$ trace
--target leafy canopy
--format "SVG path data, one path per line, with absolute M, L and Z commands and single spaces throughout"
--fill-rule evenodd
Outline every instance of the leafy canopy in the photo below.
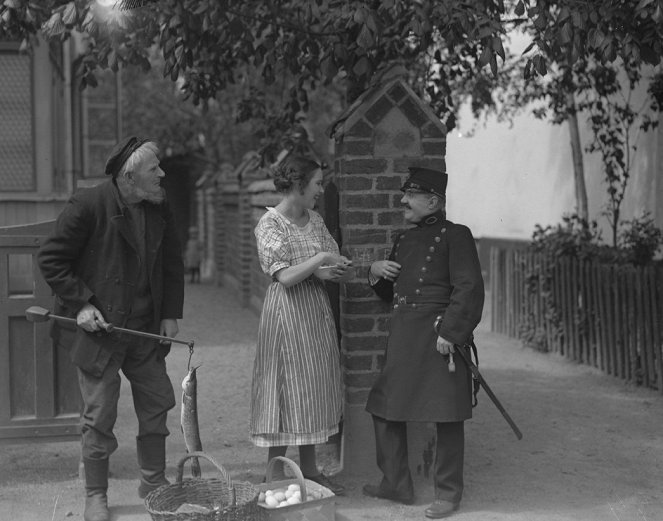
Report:
M 485 66 L 497 75 L 499 58 L 505 60 L 503 41 L 513 27 L 527 28 L 533 39 L 523 64 L 525 75 L 546 75 L 548 64 L 562 54 L 571 65 L 590 55 L 609 63 L 621 57 L 624 62 L 657 64 L 661 62 L 663 35 L 663 0 L 298 0 L 118 0 L 115 9 L 103 5 L 109 0 L 4 0 L 0 6 L 0 39 L 31 39 L 40 29 L 47 37 L 65 39 L 76 31 L 86 36 L 86 48 L 78 63 L 81 86 L 95 85 L 97 68 L 116 70 L 129 64 L 150 69 L 149 50 L 156 46 L 162 55 L 163 75 L 182 83 L 183 92 L 196 104 L 215 98 L 228 86 L 240 81 L 248 67 L 254 70 L 261 83 L 246 86 L 259 90 L 287 77 L 292 83 L 282 104 L 291 121 L 309 106 L 308 92 L 322 84 L 328 84 L 335 78 L 342 78 L 350 102 L 368 85 L 375 74 L 396 61 L 409 67 L 412 83 L 440 116 L 454 110 L 451 94 L 460 79 L 479 75 Z

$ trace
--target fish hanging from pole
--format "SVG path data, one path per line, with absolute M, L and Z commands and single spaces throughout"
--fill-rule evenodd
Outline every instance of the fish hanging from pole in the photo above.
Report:
M 181 425 L 187 452 L 189 453 L 198 451 L 202 451 L 202 443 L 200 437 L 197 406 L 197 377 L 196 372 L 199 366 L 190 367 L 187 374 L 183 380 L 182 385 L 183 392 L 182 394 Z M 191 458 L 191 472 L 194 477 L 201 477 L 201 470 L 198 458 Z

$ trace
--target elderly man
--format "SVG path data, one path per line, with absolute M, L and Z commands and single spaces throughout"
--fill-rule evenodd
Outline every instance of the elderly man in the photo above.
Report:
M 374 262 L 370 267 L 369 281 L 377 295 L 394 305 L 383 369 L 369 395 L 366 409 L 373 417 L 376 441 L 377 464 L 384 476 L 378 485 L 365 485 L 365 495 L 411 504 L 414 500 L 414 491 L 408 461 L 406 421 L 435 422 L 437 437 L 434 474 L 435 500 L 424 512 L 427 518 L 444 518 L 457 511 L 463 491 L 464 421 L 471 417 L 472 405 L 471 374 L 454 350 L 465 349 L 481 317 L 484 299 L 484 287 L 476 247 L 470 229 L 447 220 L 445 211 L 447 174 L 433 170 L 413 167 L 402 189 L 405 220 L 416 226 L 402 233 L 396 240 L 388 260 Z
M 166 370 L 165 358 L 171 346 L 138 336 L 104 333 L 107 324 L 172 337 L 178 333 L 177 319 L 182 318 L 184 278 L 182 255 L 172 215 L 165 201 L 165 194 L 160 182 L 164 175 L 159 165 L 157 145 L 152 141 L 131 137 L 117 144 L 106 163 L 105 172 L 110 178 L 95 187 L 82 189 L 73 195 L 57 219 L 54 231 L 41 247 L 38 260 L 42 274 L 56 295 L 56 313 L 76 319 L 78 327 L 59 322 L 53 323 L 52 336 L 57 345 L 67 349 L 78 370 L 79 385 L 84 405 L 81 421 L 82 447 L 86 494 L 84 521 L 109 521 L 107 500 L 109 457 L 118 445 L 113 433 L 120 389 L 120 369 L 130 382 L 138 424 L 137 453 L 141 476 L 138 491 L 140 498 L 165 482 L 165 440 L 169 432 L 166 425 L 167 411 L 175 406 L 174 391 Z

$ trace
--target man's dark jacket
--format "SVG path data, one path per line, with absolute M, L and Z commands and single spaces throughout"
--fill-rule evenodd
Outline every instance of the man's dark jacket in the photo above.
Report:
M 153 305 L 153 333 L 157 333 L 161 319 L 181 319 L 183 308 L 184 282 L 181 248 L 171 212 L 166 203 L 157 205 L 144 202 L 146 244 L 144 261 L 139 254 L 139 249 L 126 205 L 122 202 L 116 184 L 111 179 L 91 188 L 82 189 L 71 197 L 56 222 L 54 231 L 43 244 L 38 255 L 38 263 L 44 278 L 56 295 L 55 314 L 74 318 L 86 303 L 91 303 L 99 309 L 107 322 L 123 328 L 126 324 L 134 299 L 142 261 L 146 265 Z M 57 344 L 69 350 L 72 361 L 82 369 L 97 376 L 101 375 L 118 343 L 116 334 L 89 333 L 75 326 L 56 321 L 53 325 L 52 336 Z

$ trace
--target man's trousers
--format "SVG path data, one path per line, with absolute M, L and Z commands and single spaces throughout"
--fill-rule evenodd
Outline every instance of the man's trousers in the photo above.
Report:
M 373 415 L 376 444 L 376 454 L 377 464 L 383 474 L 381 489 L 403 497 L 413 496 L 413 487 L 408 458 L 407 435 L 407 422 L 390 421 Z M 453 503 L 460 503 L 463 493 L 464 439 L 464 421 L 458 422 L 436 423 L 437 434 L 434 473 L 435 498 L 449 501 Z
M 169 432 L 166 424 L 167 412 L 176 405 L 173 387 L 167 374 L 163 348 L 155 340 L 123 334 L 108 364 L 100 379 L 78 368 L 78 378 L 84 406 L 81 420 L 82 442 L 82 457 L 90 459 L 107 459 L 117 448 L 117 440 L 113 432 L 117 416 L 117 410 L 121 384 L 120 369 L 130 383 L 135 411 L 138 421 L 138 439 L 151 435 L 167 436 Z

